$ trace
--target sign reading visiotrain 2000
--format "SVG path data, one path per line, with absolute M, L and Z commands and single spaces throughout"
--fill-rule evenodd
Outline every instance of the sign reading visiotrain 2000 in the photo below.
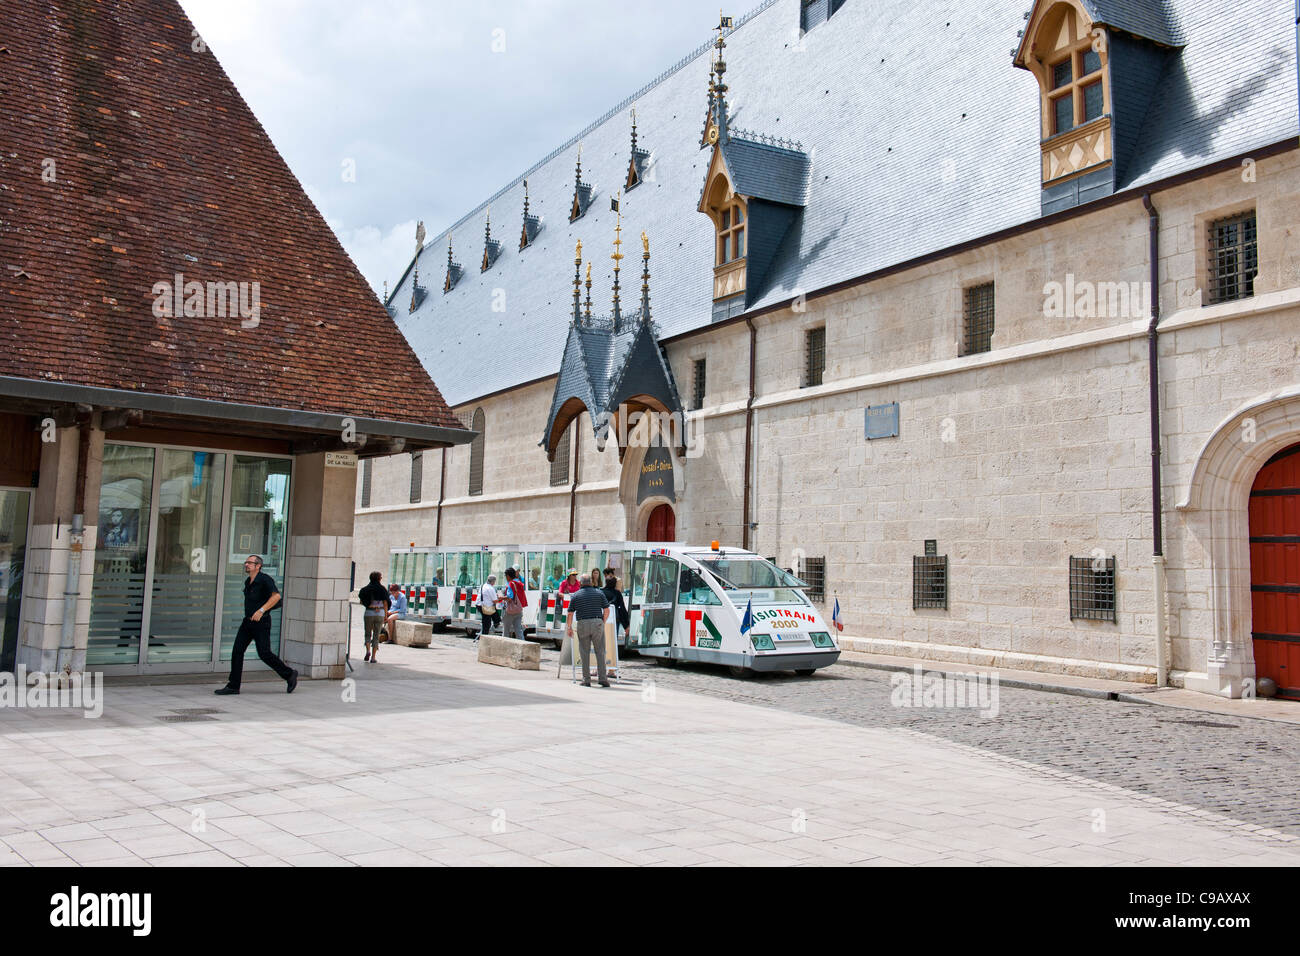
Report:
M 756 623 L 772 619 L 791 619 L 815 624 L 816 620 L 813 615 L 798 610 L 782 609 L 773 609 L 769 610 L 761 610 L 753 612 L 753 618 Z M 783 626 L 799 626 L 795 624 Z

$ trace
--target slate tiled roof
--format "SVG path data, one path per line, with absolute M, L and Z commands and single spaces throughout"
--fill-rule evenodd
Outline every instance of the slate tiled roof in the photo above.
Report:
M 195 51 L 193 26 L 174 0 L 0 0 L 0 151 L 0 375 L 459 428 L 434 384 L 209 50 Z M 259 282 L 261 314 L 258 326 L 244 329 L 238 318 L 154 317 L 154 285 L 178 273 L 190 282 Z
M 1094 23 L 1104 24 L 1167 46 L 1179 46 L 1182 40 L 1173 9 L 1160 0 L 1082 0 Z
M 723 144 L 722 151 L 734 189 L 737 193 L 787 205 L 804 206 L 809 201 L 811 188 L 811 163 L 808 156 L 798 149 L 783 147 L 746 138 L 742 132 L 732 129 L 728 140 Z
M 732 125 L 801 142 L 812 163 L 807 205 L 784 239 L 749 309 L 756 309 L 1034 220 L 1041 214 L 1039 91 L 1033 77 L 1010 62 L 1029 0 L 989 0 L 978 5 L 947 0 L 848 0 L 831 19 L 799 37 L 799 0 L 766 0 L 726 37 Z M 692 55 L 465 215 L 452 229 L 478 228 L 489 202 L 496 217 L 522 214 L 524 176 L 528 177 L 532 211 L 546 218 L 536 242 L 523 251 L 508 247 L 489 274 L 468 276 L 447 296 L 434 295 L 412 314 L 397 312 L 400 327 L 454 404 L 557 373 L 569 328 L 570 254 L 578 237 L 599 262 L 613 236 L 614 216 L 600 195 L 616 191 L 626 175 L 630 107 L 636 107 L 639 143 L 654 153 L 645 182 L 623 198 L 624 227 L 649 234 L 655 254 L 656 322 L 666 337 L 700 328 L 711 322 L 713 237 L 709 219 L 695 211 L 711 151 L 698 148 L 707 102 L 708 46 Z M 1117 28 L 1156 35 L 1161 24 L 1183 44 L 1160 80 L 1117 189 L 1131 189 L 1298 135 L 1294 0 L 1167 0 L 1169 16 L 1151 19 L 1158 0 L 1089 0 Z M 587 215 L 570 225 L 567 220 L 578 141 L 582 141 L 583 175 L 598 193 Z M 409 273 L 393 293 L 396 302 L 409 302 Z M 491 311 L 496 289 L 505 291 L 507 312 Z M 429 244 L 446 245 L 446 233 Z

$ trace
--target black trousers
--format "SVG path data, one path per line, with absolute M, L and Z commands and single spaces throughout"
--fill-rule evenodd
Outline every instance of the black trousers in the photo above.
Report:
M 268 613 L 259 623 L 247 618 L 242 622 L 235 639 L 232 652 L 231 669 L 227 685 L 234 689 L 239 689 L 241 685 L 244 655 L 250 643 L 254 643 L 259 658 L 287 682 L 293 671 L 275 654 L 271 651 L 270 642 L 271 621 Z

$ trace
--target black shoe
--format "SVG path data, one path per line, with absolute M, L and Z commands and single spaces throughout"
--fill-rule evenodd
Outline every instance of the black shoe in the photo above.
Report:
M 590 682 L 582 682 L 582 686 L 585 687 L 590 687 L 592 686 Z
M 213 694 L 220 695 L 239 695 L 240 690 L 227 685 L 215 690 Z
M 603 681 L 599 683 L 601 687 L 607 688 L 611 687 L 611 683 L 607 681 Z
M 287 682 L 287 693 L 292 693 L 296 687 L 298 680 L 299 672 L 295 669 L 291 671 L 291 675 Z
M 369 650 L 367 650 L 365 654 L 364 661 L 369 663 L 371 655 Z

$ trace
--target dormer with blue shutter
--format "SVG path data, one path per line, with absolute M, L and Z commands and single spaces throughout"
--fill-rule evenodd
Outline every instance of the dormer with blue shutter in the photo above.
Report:
M 1157 87 L 1183 46 L 1175 19 L 1164 0 L 1038 0 L 1025 16 L 1026 24 L 1014 53 L 1014 65 L 1032 72 L 1040 86 L 1042 211 L 1045 215 L 1112 194 L 1123 188 L 1133 176 L 1129 166 Z

